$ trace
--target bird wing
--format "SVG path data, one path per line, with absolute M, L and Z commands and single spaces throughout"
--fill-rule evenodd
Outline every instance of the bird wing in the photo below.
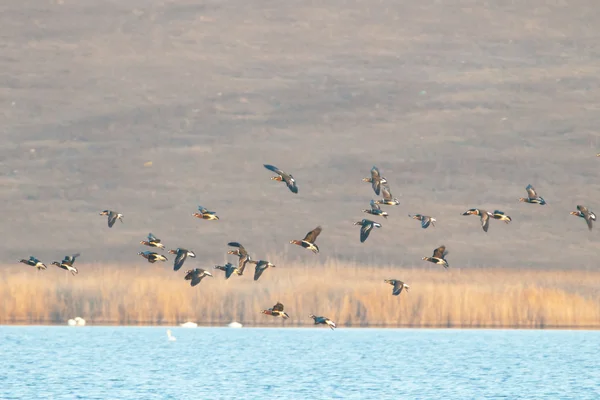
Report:
M 235 269 L 235 268 L 231 263 L 227 263 L 224 267 L 225 275 L 226 279 L 227 279 L 231 276 Z
M 536 192 L 534 188 L 530 183 L 526 188 L 527 193 L 529 198 L 534 198 L 538 197 Z
M 265 168 L 274 172 L 283 177 L 285 175 L 286 175 L 283 171 L 272 165 L 264 164 L 264 166 Z
M 198 285 L 201 281 L 203 279 L 204 275 L 194 274 L 191 279 L 191 285 L 192 287 Z
M 360 236 L 360 241 L 363 242 L 367 239 L 373 227 L 373 226 L 372 222 L 368 221 L 363 221 L 363 224 L 361 225 Z
M 438 258 L 443 259 L 446 252 L 446 250 L 445 246 L 442 245 L 434 250 L 433 255 L 434 258 Z
M 294 193 L 298 193 L 298 188 L 296 184 L 296 182 L 292 175 L 284 174 L 282 177 L 288 188 Z
M 589 229 L 591 230 L 592 228 L 592 221 L 589 210 L 588 211 L 587 207 L 581 205 L 577 205 L 577 208 L 581 213 L 587 224 Z
M 499 210 L 494 210 L 493 214 L 498 215 L 504 215 L 504 212 L 503 212 Z
M 404 283 L 400 281 L 396 281 L 393 287 L 393 295 L 399 295 L 401 292 L 404 286 Z
M 431 218 L 429 217 L 424 216 L 421 218 L 421 222 L 422 228 L 426 228 L 430 225 L 431 221 Z
M 109 214 L 108 219 L 108 226 L 109 228 L 113 226 L 116 221 L 117 217 L 118 214 L 114 212 L 111 211 Z
M 247 256 L 248 254 L 244 247 L 239 243 L 237 242 L 229 242 L 227 246 L 236 247 L 239 249 L 240 257 Z
M 178 249 L 176 257 L 174 261 L 174 271 L 178 271 L 180 269 L 187 258 L 188 254 L 188 251 L 184 249 Z
M 385 200 L 392 200 L 392 196 L 390 191 L 390 187 L 387 185 L 383 185 L 381 189 L 383 198 Z
M 148 241 L 151 242 L 159 243 L 161 242 L 160 239 L 156 238 L 152 233 L 149 233 L 148 237 Z
M 266 262 L 261 260 L 256 264 L 254 278 L 255 281 L 259 279 L 259 278 L 262 274 L 266 268 L 266 267 L 263 266 L 266 265 Z
M 314 243 L 321 232 L 322 230 L 323 229 L 319 226 L 307 233 L 303 240 L 310 243 Z
M 375 202 L 376 201 L 372 199 L 370 202 L 371 211 L 372 210 L 381 210 L 380 205 Z M 378 192 L 377 194 L 379 194 Z
M 480 219 L 482 226 L 483 230 L 486 232 L 488 231 L 489 223 L 490 220 L 489 215 L 488 213 L 482 210 L 480 214 Z
M 276 311 L 283 312 L 284 308 L 283 304 L 279 302 L 278 302 L 273 306 L 272 311 Z
M 380 195 L 381 183 L 381 182 L 378 178 L 377 180 L 373 179 L 372 178 L 371 184 L 372 182 L 372 187 L 376 195 Z
M 380 173 L 377 167 L 375 166 L 373 166 L 371 170 L 371 176 L 373 181 L 381 179 L 380 178 Z

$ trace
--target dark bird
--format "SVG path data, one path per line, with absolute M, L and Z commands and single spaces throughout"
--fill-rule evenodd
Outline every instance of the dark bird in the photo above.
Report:
M 434 250 L 433 255 L 432 257 L 423 257 L 422 259 L 430 262 L 444 266 L 444 268 L 448 268 L 449 266 L 448 262 L 444 259 L 448 253 L 445 246 L 442 245 Z
M 399 205 L 400 203 L 398 199 L 397 198 L 393 198 L 388 185 L 387 184 L 382 186 L 381 190 L 383 198 L 383 200 L 378 200 L 374 201 L 378 204 L 391 205 Z
M 524 202 L 536 204 L 543 205 L 547 204 L 545 200 L 542 197 L 538 196 L 534 188 L 530 183 L 526 188 L 526 189 L 528 196 L 527 198 L 519 198 L 519 202 Z
M 475 208 L 468 210 L 461 215 L 476 215 L 480 216 L 480 221 L 483 229 L 486 233 L 488 231 L 490 218 L 493 214 L 484 210 Z
M 358 221 L 353 224 L 355 225 L 359 225 L 361 226 L 360 235 L 360 239 L 361 243 L 365 241 L 368 237 L 373 227 L 381 228 L 381 224 L 378 223 L 367 219 L 363 219 L 362 221 Z
M 499 210 L 494 210 L 493 214 L 492 212 L 492 217 L 495 219 L 503 221 L 507 224 L 511 222 L 512 220 L 512 218 L 503 212 Z
M 205 276 L 209 276 L 212 277 L 211 273 L 205 270 L 200 268 L 196 268 L 196 269 L 186 271 L 185 280 L 191 280 L 191 282 L 190 283 L 192 287 L 198 285 Z
M 18 262 L 22 263 L 35 267 L 39 270 L 46 270 L 47 266 L 39 260 L 36 258 L 30 255 L 29 259 L 22 259 Z
M 108 216 L 108 228 L 112 228 L 117 219 L 121 221 L 123 224 L 123 214 L 108 210 L 104 210 L 99 214 L 103 216 L 106 215 Z
M 319 253 L 319 249 L 315 242 L 322 230 L 323 229 L 319 226 L 307 233 L 303 240 L 291 240 L 290 243 L 298 245 L 310 250 L 315 254 Z
M 228 254 L 236 255 L 239 259 L 238 267 L 235 272 L 239 275 L 243 275 L 246 265 L 251 259 L 245 248 L 238 242 L 229 242 L 227 246 L 236 247 L 237 249 L 232 251 L 228 251 Z
M 376 195 L 380 195 L 380 188 L 382 184 L 386 184 L 387 182 L 386 178 L 382 177 L 377 167 L 373 166 L 371 170 L 371 177 L 367 178 L 363 178 L 363 182 L 368 182 L 372 184 L 372 187 Z
M 56 266 L 67 271 L 69 271 L 74 275 L 78 273 L 78 272 L 77 268 L 73 266 L 74 263 L 77 257 L 81 255 L 78 253 L 71 256 L 65 256 L 61 263 L 55 261 L 51 264 Z
M 280 317 L 284 319 L 288 319 L 289 315 L 285 312 L 284 311 L 284 307 L 282 303 L 278 302 L 272 307 L 267 310 L 262 310 L 261 313 L 268 315 L 270 315 L 276 317 Z
M 309 317 L 313 318 L 315 326 L 317 324 L 323 324 L 327 325 L 333 330 L 336 326 L 336 325 L 333 321 L 328 318 L 321 316 L 316 316 L 312 314 L 310 314 Z
M 430 225 L 435 227 L 435 222 L 437 222 L 437 220 L 436 219 L 432 217 L 419 214 L 414 214 L 416 215 L 410 215 L 408 216 L 416 220 L 420 220 L 422 228 L 428 228 Z
M 255 261 L 253 260 L 249 260 L 248 262 L 256 265 L 255 269 L 254 280 L 255 281 L 257 281 L 262 274 L 267 268 L 272 267 L 276 267 L 276 266 L 269 262 L 264 260 Z
M 145 251 L 143 252 L 139 252 L 138 255 L 140 255 L 145 258 L 146 258 L 149 263 L 154 263 L 158 261 L 164 262 L 169 260 L 166 257 L 155 252 L 149 251 Z
M 174 262 L 174 271 L 178 271 L 181 268 L 188 256 L 194 258 L 196 257 L 195 253 L 186 249 L 182 248 L 178 248 L 174 250 L 169 250 L 168 253 L 176 255 Z
M 386 279 L 383 281 L 393 286 L 393 290 L 392 295 L 397 296 L 401 293 L 404 288 L 406 288 L 407 293 L 409 289 L 409 285 L 408 285 L 403 282 L 399 280 L 391 279 Z
M 200 219 L 211 220 L 219 220 L 219 218 L 214 211 L 210 211 L 204 207 L 202 206 L 198 206 L 198 212 L 197 212 L 191 215 Z
M 238 271 L 238 267 L 237 267 L 230 263 L 227 263 L 223 266 L 218 265 L 213 268 L 220 270 L 221 270 L 225 272 L 225 279 L 229 279 L 230 276 L 235 272 L 239 275 Z
M 291 174 L 288 174 L 283 171 L 272 165 L 264 164 L 264 167 L 269 170 L 279 175 L 271 178 L 272 180 L 285 182 L 290 191 L 297 194 L 298 192 L 298 188 L 296 182 L 294 178 Z
M 374 201 L 376 200 L 371 200 L 370 203 L 370 209 L 363 209 L 362 211 L 369 214 L 379 216 L 381 216 L 387 219 L 388 215 L 388 213 L 384 211 L 382 211 L 379 205 Z
M 160 239 L 156 238 L 152 233 L 149 233 L 147 241 L 140 241 L 141 244 L 151 247 L 155 247 L 163 249 L 165 248 L 164 244 L 162 244 Z
M 584 218 L 588 226 L 589 230 L 592 230 L 592 221 L 596 221 L 596 215 L 590 210 L 586 207 L 581 205 L 577 205 L 577 211 L 573 211 L 569 214 L 574 215 L 579 217 Z

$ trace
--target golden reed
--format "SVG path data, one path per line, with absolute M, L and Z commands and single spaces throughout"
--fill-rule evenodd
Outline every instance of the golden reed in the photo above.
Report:
M 322 315 L 333 319 L 339 327 L 441 327 L 600 328 L 600 272 L 577 270 L 458 269 L 446 269 L 426 266 L 409 268 L 364 266 L 333 261 L 317 266 L 281 263 L 265 272 L 258 282 L 253 282 L 253 267 L 242 277 L 234 275 L 226 281 L 222 271 L 212 269 L 212 265 L 201 266 L 196 260 L 189 260 L 179 272 L 173 272 L 171 263 L 130 265 L 78 265 L 79 275 L 74 276 L 53 266 L 41 272 L 24 265 L 3 266 L 0 271 L 0 324 L 65 324 L 68 319 L 81 315 L 89 324 L 122 325 L 172 325 L 190 321 L 203 325 L 223 325 L 233 321 L 256 326 L 305 326 L 313 324 L 308 314 Z M 186 268 L 199 267 L 208 268 L 215 278 L 207 277 L 194 289 L 183 278 Z M 282 302 L 291 318 L 285 321 L 259 313 L 262 309 L 270 307 L 278 301 Z M 383 281 L 387 278 L 400 279 L 410 285 L 410 290 L 397 297 L 391 295 L 392 287 Z

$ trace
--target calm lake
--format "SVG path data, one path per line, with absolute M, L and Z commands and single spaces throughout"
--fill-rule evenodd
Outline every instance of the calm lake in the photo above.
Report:
M 25 327 L 1 326 L 0 331 L 0 399 L 372 399 L 600 399 L 600 331 L 370 329 L 286 328 L 171 328 L 175 341 L 168 341 L 165 327 Z

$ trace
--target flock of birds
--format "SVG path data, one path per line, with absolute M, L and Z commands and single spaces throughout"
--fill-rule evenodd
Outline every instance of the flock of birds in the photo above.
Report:
M 258 280 L 265 271 L 276 266 L 267 260 L 253 260 L 243 245 L 238 242 L 229 242 L 228 246 L 235 248 L 227 253 L 238 257 L 237 265 L 228 262 L 224 265 L 218 265 L 213 268 L 225 272 L 225 279 L 229 279 L 234 273 L 239 276 L 243 275 L 247 264 L 255 264 L 254 281 Z M 381 209 L 381 205 L 394 206 L 400 204 L 399 200 L 393 197 L 387 179 L 383 177 L 377 167 L 373 166 L 370 172 L 371 176 L 362 180 L 371 184 L 373 190 L 378 197 L 381 193 L 382 199 L 370 200 L 370 208 L 361 210 L 365 213 L 387 219 L 388 213 Z M 462 215 L 478 215 L 484 232 L 488 231 L 491 218 L 508 223 L 513 219 L 498 209 L 491 212 L 477 208 L 466 210 Z M 323 229 L 318 226 L 299 240 L 291 240 L 290 243 L 300 246 L 315 253 L 319 253 L 319 248 L 315 242 Z M 283 182 L 293 194 L 298 194 L 298 186 L 293 176 L 272 165 L 264 164 L 265 168 L 277 174 L 271 180 Z M 201 268 L 186 270 L 184 278 L 193 287 L 197 285 L 206 277 L 214 277 L 209 271 Z M 195 258 L 194 252 L 184 248 L 168 249 L 169 254 L 175 255 L 174 264 L 174 271 L 179 271 L 188 257 Z M 364 218 L 353 225 L 360 225 L 360 242 L 364 243 L 374 228 L 381 228 L 381 223 Z M 446 258 L 448 252 L 445 245 L 435 248 L 431 257 L 422 257 L 423 260 L 449 268 Z M 74 274 L 79 272 L 74 265 L 76 259 L 80 254 L 66 255 L 61 262 L 55 261 L 51 264 Z M 570 214 L 583 218 L 591 231 L 593 221 L 596 221 L 596 215 L 584 205 L 577 205 L 577 211 L 572 211 Z M 527 197 L 519 198 L 520 202 L 542 205 L 547 204 L 530 183 L 526 188 Z M 260 312 L 264 314 L 285 319 L 289 318 L 282 303 L 278 302 L 273 306 Z M 410 286 L 398 279 L 384 279 L 385 283 L 392 285 L 392 295 L 397 296 L 405 289 L 408 293 Z M 192 214 L 193 217 L 206 220 L 220 220 L 215 212 L 199 205 L 198 212 Z M 137 253 L 151 263 L 168 261 L 167 257 L 154 251 L 142 251 Z M 146 240 L 141 240 L 140 244 L 165 251 L 165 244 L 150 232 Z M 108 227 L 112 228 L 118 219 L 123 223 L 123 214 L 110 210 L 104 210 L 99 214 L 108 218 Z M 431 226 L 435 227 L 436 218 L 416 213 L 410 217 L 421 222 L 421 227 L 425 229 Z M 21 259 L 19 262 L 35 267 L 39 270 L 46 270 L 47 266 L 33 255 L 28 259 Z M 333 329 L 337 326 L 330 318 L 309 314 L 316 324 L 323 324 Z

